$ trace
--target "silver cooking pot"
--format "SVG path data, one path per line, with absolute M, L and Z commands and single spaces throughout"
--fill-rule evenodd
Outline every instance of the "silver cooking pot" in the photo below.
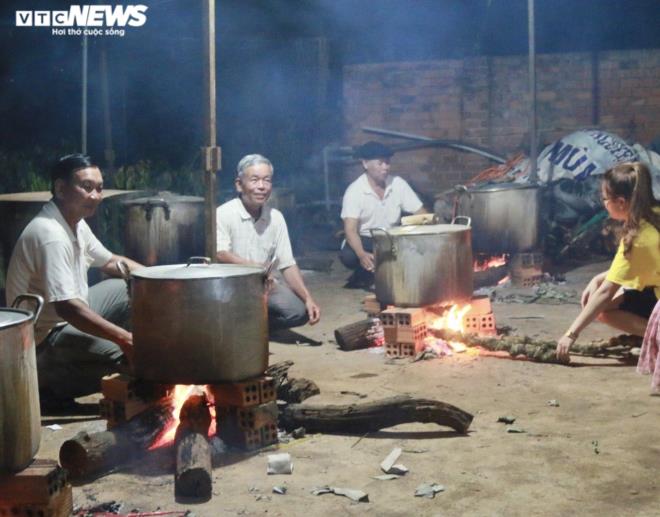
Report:
M 17 297 L 11 307 L 17 307 L 24 301 L 33 301 L 36 306 L 34 312 L 14 308 L 10 309 L 0 308 L 0 472 L 10 472 L 23 470 L 30 463 L 39 449 L 41 433 L 40 410 L 33 324 L 39 316 L 44 299 L 36 295 L 22 295 Z
M 127 200 L 121 203 L 126 208 L 125 237 L 126 255 L 146 265 L 169 264 L 181 263 L 191 256 L 201 254 L 204 250 L 204 199 L 200 197 L 178 195 L 164 190 L 153 196 Z
M 266 271 L 261 267 L 230 264 L 210 264 L 207 258 L 193 257 L 185 264 L 149 267 L 131 272 L 132 310 L 135 373 L 138 378 L 157 382 L 181 384 L 205 384 L 240 381 L 263 374 L 268 363 L 268 328 L 266 294 Z
M 405 307 L 419 307 L 440 303 L 456 303 L 470 300 L 473 292 L 473 273 L 470 220 L 466 217 L 467 224 L 447 224 L 402 226 L 387 230 L 380 228 L 371 230 L 373 240 L 375 257 L 375 284 L 376 296 L 381 304 Z
M 457 214 L 470 217 L 472 221 L 473 233 L 472 247 L 475 252 L 493 254 L 526 252 L 537 249 L 539 245 L 540 186 L 531 184 L 500 183 L 476 187 L 457 186 Z

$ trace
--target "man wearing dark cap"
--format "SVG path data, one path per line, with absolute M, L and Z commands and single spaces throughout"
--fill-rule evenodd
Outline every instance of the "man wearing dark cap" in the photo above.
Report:
M 340 259 L 345 266 L 355 271 L 346 286 L 351 287 L 369 287 L 373 282 L 374 260 L 370 230 L 377 227 L 388 229 L 398 224 L 403 212 L 417 214 L 426 213 L 421 201 L 406 181 L 398 176 L 390 176 L 390 161 L 393 151 L 385 145 L 374 141 L 369 141 L 356 149 L 355 155 L 360 161 L 365 172 L 349 186 L 344 194 L 341 214 L 344 224 L 345 238 L 340 253 Z

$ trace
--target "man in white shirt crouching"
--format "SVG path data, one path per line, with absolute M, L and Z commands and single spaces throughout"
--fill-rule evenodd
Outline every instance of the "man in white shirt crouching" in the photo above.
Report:
M 422 202 L 407 182 L 400 177 L 390 175 L 390 158 L 394 153 L 388 146 L 371 140 L 356 149 L 355 156 L 361 160 L 364 173 L 348 186 L 343 198 L 341 216 L 344 223 L 345 240 L 340 251 L 340 260 L 347 268 L 355 270 L 346 287 L 370 287 L 373 283 L 373 272 L 375 267 L 372 240 L 370 230 L 374 228 L 388 229 L 399 224 L 403 212 L 418 214 L 426 213 Z
M 280 211 L 266 205 L 272 191 L 273 166 L 266 157 L 256 154 L 250 154 L 241 159 L 237 167 L 237 174 L 235 184 L 239 197 L 225 203 L 217 208 L 216 214 L 217 230 L 217 262 L 266 266 L 274 260 L 274 267 L 281 272 L 286 285 L 276 281 L 269 291 L 268 302 L 269 332 L 302 325 L 308 322 L 312 325 L 320 320 L 320 309 L 305 286 L 302 276 L 293 256 L 286 223 Z

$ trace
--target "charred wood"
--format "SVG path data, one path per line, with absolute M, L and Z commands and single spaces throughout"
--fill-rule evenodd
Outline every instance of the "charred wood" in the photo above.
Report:
M 289 403 L 299 403 L 312 396 L 320 393 L 320 388 L 311 380 L 303 378 L 293 378 L 291 380 L 288 376 L 288 371 L 293 364 L 293 361 L 288 360 L 269 366 L 264 374 L 273 378 L 277 391 L 277 399 L 285 401 Z
M 341 350 L 349 351 L 367 348 L 378 343 L 379 338 L 383 339 L 382 326 L 379 332 L 380 323 L 374 318 L 368 318 L 337 328 L 334 332 L 335 340 Z
M 289 405 L 280 412 L 280 421 L 287 430 L 303 427 L 309 432 L 362 434 L 376 431 L 399 424 L 412 422 L 433 423 L 451 428 L 460 433 L 466 433 L 473 419 L 472 415 L 455 406 L 439 401 L 424 399 L 417 399 L 406 396 L 398 396 L 371 402 L 340 405 L 296 404 Z
M 171 408 L 168 400 L 151 407 L 124 424 L 107 431 L 92 433 L 81 431 L 71 439 L 64 442 L 59 450 L 60 463 L 69 473 L 71 479 L 82 479 L 102 475 L 146 452 L 149 446 L 172 419 Z
M 192 498 L 202 501 L 210 500 L 212 493 L 212 459 L 211 448 L 207 438 L 210 425 L 212 420 L 207 399 L 204 394 L 196 394 L 190 396 L 183 404 L 179 416 L 180 422 L 177 428 L 175 438 L 176 463 L 175 480 L 175 495 L 181 497 Z

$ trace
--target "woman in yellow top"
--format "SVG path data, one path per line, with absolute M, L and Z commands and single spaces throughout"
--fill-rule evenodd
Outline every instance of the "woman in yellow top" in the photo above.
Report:
M 581 298 L 582 310 L 563 336 L 557 341 L 557 357 L 567 361 L 569 350 L 583 329 L 596 319 L 628 334 L 643 336 L 651 313 L 660 295 L 660 203 L 654 198 L 649 168 L 642 162 L 620 163 L 606 172 L 601 185 L 602 201 L 611 218 L 624 222 L 624 234 L 609 270 L 594 277 L 583 292 Z

